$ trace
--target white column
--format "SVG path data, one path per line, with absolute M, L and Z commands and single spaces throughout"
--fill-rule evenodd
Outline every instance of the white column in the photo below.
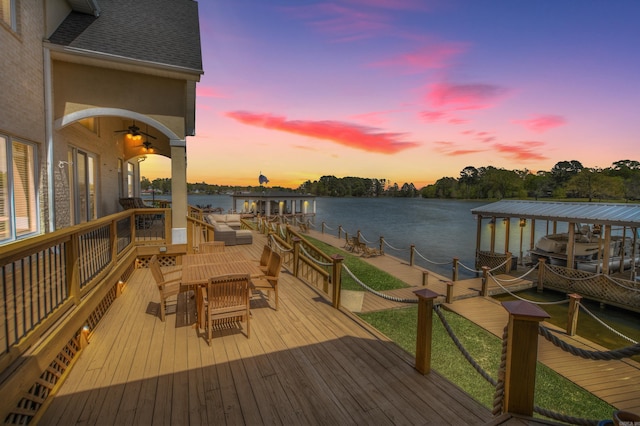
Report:
M 170 140 L 171 152 L 171 185 L 172 195 L 171 199 L 172 203 L 172 244 L 187 244 L 187 222 L 186 217 L 188 212 L 187 197 L 186 166 L 186 140 L 175 140 Z

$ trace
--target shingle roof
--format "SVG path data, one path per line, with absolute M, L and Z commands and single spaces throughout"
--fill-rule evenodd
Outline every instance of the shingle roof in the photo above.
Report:
M 188 0 L 99 0 L 100 12 L 99 17 L 72 11 L 48 40 L 53 43 L 78 49 L 118 56 L 126 58 L 179 67 L 202 72 L 202 64 L 197 1 Z
M 525 201 L 504 200 L 472 209 L 470 213 L 482 215 L 484 217 L 515 217 L 579 223 L 594 223 L 627 226 L 640 226 L 640 204 L 596 203 L 586 203 Z

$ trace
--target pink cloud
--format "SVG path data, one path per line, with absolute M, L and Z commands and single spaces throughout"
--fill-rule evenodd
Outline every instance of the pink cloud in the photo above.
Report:
M 400 67 L 410 72 L 419 72 L 430 69 L 441 69 L 450 66 L 450 59 L 466 50 L 466 45 L 462 43 L 455 43 L 449 42 L 447 43 L 433 43 L 417 51 L 396 56 L 389 59 L 372 64 L 374 66 L 387 66 Z
M 447 141 L 438 141 L 433 144 L 436 145 L 435 150 L 447 156 L 460 156 L 478 153 L 486 150 L 482 149 L 463 149 L 457 148 L 457 145 L 455 143 Z
M 199 97 L 222 98 L 228 98 L 228 96 L 221 91 L 213 87 L 209 86 L 202 86 L 198 85 L 196 88 L 196 95 Z
M 366 113 L 354 115 L 350 117 L 351 119 L 371 125 L 380 125 L 384 124 L 388 121 L 386 115 L 390 113 L 396 112 L 396 110 L 388 110 L 384 111 L 377 111 Z
M 492 144 L 493 149 L 509 158 L 522 161 L 533 160 L 545 160 L 549 158 L 541 153 L 543 152 L 540 148 L 544 146 L 545 142 L 535 141 L 522 141 L 513 145 L 503 144 Z
M 245 124 L 255 126 L 331 141 L 342 145 L 361 150 L 386 154 L 393 154 L 419 145 L 418 143 L 402 141 L 403 134 L 399 133 L 381 132 L 374 128 L 360 126 L 348 123 L 333 121 L 288 120 L 284 117 L 270 114 L 260 114 L 243 111 L 232 111 L 224 115 Z
M 363 10 L 361 7 L 347 7 L 333 3 L 316 3 L 318 4 L 288 8 L 296 17 L 305 21 L 313 28 L 321 32 L 329 35 L 334 39 L 340 41 L 350 41 L 370 38 L 389 30 L 390 26 L 388 22 L 388 18 L 386 14 Z
M 446 108 L 456 110 L 485 109 L 491 106 L 507 93 L 506 89 L 499 86 L 487 84 L 460 84 L 454 85 L 446 83 L 437 83 L 430 85 L 427 100 L 430 104 L 437 108 Z
M 532 118 L 524 120 L 513 120 L 514 123 L 519 124 L 531 131 L 538 133 L 542 133 L 550 129 L 561 126 L 566 124 L 566 120 L 562 116 L 554 115 L 537 115 Z
M 424 0 L 348 0 L 348 2 L 368 7 L 374 7 L 395 10 L 428 10 L 425 4 Z
M 441 111 L 425 111 L 419 112 L 419 116 L 424 122 L 432 123 L 441 121 L 445 121 L 450 124 L 455 125 L 466 124 L 468 120 L 453 116 L 449 112 L 440 110 Z

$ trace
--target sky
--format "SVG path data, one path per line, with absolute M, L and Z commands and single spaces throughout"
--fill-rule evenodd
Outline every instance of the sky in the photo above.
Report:
M 296 188 L 307 180 L 316 181 L 323 176 L 375 178 L 398 184 L 413 183 L 418 189 L 443 177 L 459 177 L 464 167 L 493 167 L 514 170 L 547 171 L 560 161 L 578 160 L 586 167 L 608 168 L 615 160 L 640 160 L 640 0 L 289 0 L 208 0 L 198 2 L 204 73 L 196 89 L 196 135 L 187 139 L 187 181 L 223 185 L 259 185 L 258 175 L 266 175 L 269 185 Z M 152 179 L 167 176 L 169 160 L 152 156 L 143 164 L 142 175 Z

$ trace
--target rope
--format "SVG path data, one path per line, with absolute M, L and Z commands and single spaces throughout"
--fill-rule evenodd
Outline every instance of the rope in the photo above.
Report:
M 430 260 L 425 257 L 422 255 L 414 248 L 414 252 L 420 257 L 426 261 L 432 264 L 437 265 L 443 265 L 452 264 L 453 262 L 454 261 L 442 262 L 438 263 Z
M 492 415 L 496 416 L 502 412 L 503 405 L 504 399 L 504 376 L 506 369 L 507 352 L 508 342 L 508 325 L 503 328 L 502 344 L 501 359 L 499 368 L 498 379 L 495 389 L 493 405 Z
M 583 305 L 580 302 L 579 307 L 582 309 L 588 314 L 595 320 L 607 329 L 622 338 L 630 342 L 635 345 L 636 344 L 638 344 L 638 342 L 630 338 L 614 329 L 604 322 L 598 318 Z
M 569 416 L 546 409 L 544 409 L 538 406 L 534 406 L 534 411 L 539 414 L 543 416 L 574 425 L 579 425 L 594 426 L 599 424 L 599 420 L 592 420 L 580 418 Z
M 447 332 L 457 347 L 465 358 L 483 378 L 489 382 L 493 387 L 497 386 L 497 381 L 490 376 L 472 357 L 464 347 L 459 340 L 446 320 L 440 309 L 440 305 L 435 305 L 433 309 L 436 313 L 440 319 Z
M 488 271 L 492 272 L 500 268 L 506 264 L 510 259 L 508 257 L 505 261 L 491 269 Z
M 538 305 L 545 305 L 562 304 L 567 303 L 570 299 L 566 299 L 558 301 L 548 302 L 544 302 L 536 301 L 524 298 L 512 292 L 507 288 L 503 286 L 497 278 L 493 275 L 489 273 L 489 277 L 501 288 L 510 295 L 520 300 L 529 302 L 530 303 Z
M 608 275 L 604 275 L 606 278 L 614 284 L 619 286 L 627 290 L 635 291 L 636 292 L 640 292 L 640 288 L 629 287 L 624 285 L 612 277 L 611 277 Z M 604 274 L 599 274 L 602 275 Z
M 304 255 L 311 260 L 316 264 L 322 266 L 333 266 L 333 263 L 325 263 L 321 262 L 316 259 L 310 254 L 307 251 L 302 244 L 301 246 L 300 244 L 300 248 Z
M 522 275 L 521 276 L 509 279 L 503 279 L 500 281 L 505 282 L 513 282 L 524 279 L 525 277 L 531 273 L 537 268 L 538 264 L 537 264 L 532 268 L 530 269 Z
M 418 303 L 418 299 L 405 299 L 399 298 L 382 293 L 373 289 L 365 284 L 361 281 L 351 272 L 347 266 L 343 264 L 343 268 L 351 277 L 354 281 L 366 290 L 379 297 L 396 302 L 403 303 Z
M 362 234 L 361 232 L 360 235 L 359 235 L 362 240 L 366 243 L 368 244 L 372 244 L 372 242 L 367 240 Z
M 458 264 L 458 265 L 463 267 L 465 269 L 471 272 L 478 273 L 478 274 L 483 272 L 482 270 L 478 270 L 471 268 L 467 266 L 463 263 L 459 261 Z
M 326 222 L 324 226 L 324 227 L 329 230 L 332 231 L 336 229 L 337 228 L 332 228 L 327 225 L 326 226 Z
M 272 242 L 275 246 L 277 248 L 282 252 L 284 253 L 293 251 L 292 247 L 288 249 L 280 245 L 273 235 L 270 235 L 271 240 Z
M 606 351 L 588 351 L 571 345 L 563 341 L 551 333 L 553 331 L 542 325 L 539 325 L 539 334 L 544 337 L 553 344 L 561 349 L 574 355 L 579 356 L 585 359 L 600 360 L 618 360 L 640 354 L 640 344 L 637 344 L 616 350 Z
M 393 250 L 400 251 L 405 251 L 410 249 L 402 249 L 396 248 L 392 246 L 385 240 L 383 240 L 385 245 L 386 245 Z

